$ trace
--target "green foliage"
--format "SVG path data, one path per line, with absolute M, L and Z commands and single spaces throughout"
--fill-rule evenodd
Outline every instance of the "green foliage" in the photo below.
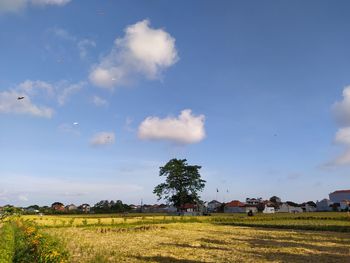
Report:
M 12 262 L 17 263 L 35 262 L 38 263 L 60 263 L 67 262 L 68 258 L 68 253 L 62 245 L 58 240 L 52 237 L 47 234 L 43 233 L 32 223 L 26 221 L 20 220 L 11 223 L 14 234 L 14 252 Z
M 0 230 L 0 263 L 10 263 L 14 260 L 13 259 L 15 248 L 15 243 L 14 228 L 12 224 L 10 223 L 5 223 Z
M 160 168 L 159 176 L 163 176 L 166 177 L 166 181 L 156 186 L 153 193 L 157 195 L 159 200 L 163 198 L 177 207 L 181 207 L 183 205 L 187 203 L 196 203 L 200 202 L 200 198 L 198 193 L 204 189 L 206 181 L 201 179 L 199 172 L 202 166 L 194 165 L 188 165 L 186 159 L 172 159 L 164 166 Z

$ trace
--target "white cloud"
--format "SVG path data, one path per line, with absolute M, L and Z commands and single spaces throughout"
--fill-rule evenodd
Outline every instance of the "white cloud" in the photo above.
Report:
M 108 104 L 108 102 L 104 99 L 100 97 L 95 95 L 95 96 L 92 97 L 92 102 L 97 106 L 107 106 Z
M 140 125 L 138 129 L 138 138 L 146 140 L 168 140 L 186 144 L 197 143 L 204 139 L 206 135 L 205 132 L 205 116 L 201 115 L 195 116 L 190 109 L 187 109 L 182 111 L 178 117 L 169 117 L 162 119 L 158 117 L 151 116 L 146 118 Z
M 40 106 L 33 104 L 29 96 L 27 96 L 22 100 L 17 100 L 17 97 L 25 95 L 23 94 L 25 93 L 14 90 L 10 90 L 6 91 L 0 92 L 0 113 L 6 113 L 25 114 L 34 115 L 32 116 L 51 118 L 53 114 L 53 109 L 44 106 Z
M 333 160 L 330 162 L 326 164 L 326 167 L 338 166 L 349 165 L 350 163 L 350 149 L 346 149 L 342 154 L 338 156 Z
M 64 105 L 67 101 L 69 97 L 81 90 L 86 84 L 85 82 L 81 82 L 73 84 L 67 84 L 65 81 L 62 86 L 64 86 L 63 87 L 58 96 L 58 102 L 60 105 Z
M 44 6 L 51 5 L 62 6 L 70 2 L 72 0 L 1 0 L 0 3 L 0 13 L 15 13 L 25 9 L 26 8 L 30 5 L 37 6 Z
M 70 0 L 30 0 L 30 1 L 33 5 L 37 5 L 41 6 L 50 5 L 62 6 L 67 4 L 68 3 L 72 1 Z
M 78 128 L 77 129 L 77 125 L 65 123 L 62 124 L 58 126 L 58 130 L 65 133 L 69 133 L 71 134 L 78 135 L 79 137 L 80 133 L 80 132 Z
M 151 29 L 149 20 L 144 20 L 126 28 L 124 37 L 116 39 L 113 47 L 109 54 L 102 59 L 99 64 L 94 67 L 90 74 L 90 81 L 97 86 L 107 88 L 111 88 L 128 83 L 131 79 L 140 76 L 146 77 L 148 79 L 158 79 L 161 75 L 162 71 L 176 63 L 178 59 L 177 51 L 175 45 L 175 39 L 169 33 L 162 29 Z
M 62 28 L 58 28 L 56 27 L 48 30 L 48 32 L 52 34 L 56 37 L 66 41 L 70 42 L 78 49 L 80 58 L 84 60 L 87 56 L 89 48 L 93 48 L 96 47 L 96 42 L 91 39 L 86 39 L 88 38 L 81 39 L 78 37 L 72 34 L 66 30 Z
M 343 93 L 343 100 L 334 103 L 333 107 L 333 111 L 335 115 L 336 119 L 340 126 L 350 126 L 350 86 L 348 86 L 344 88 Z
M 335 142 L 341 144 L 350 145 L 350 127 L 345 127 L 347 128 L 342 128 L 337 131 L 335 138 Z
M 333 160 L 326 164 L 327 167 L 331 166 L 348 165 L 350 164 L 350 86 L 348 86 L 343 89 L 343 99 L 337 102 L 333 105 L 332 109 L 335 115 L 336 120 L 340 127 L 337 132 L 335 136 L 334 142 L 338 144 L 343 145 L 345 148 L 344 152 Z
M 79 50 L 79 54 L 82 59 L 86 58 L 88 52 L 88 48 L 91 47 L 96 47 L 96 43 L 92 40 L 88 39 L 83 39 L 78 41 L 77 46 Z
M 56 98 L 59 105 L 64 105 L 72 95 L 82 89 L 86 82 L 70 83 L 66 81 L 62 81 L 54 84 L 39 80 L 31 81 L 33 80 L 25 80 L 25 81 L 15 86 L 4 91 L 0 92 L 0 113 L 5 113 L 26 114 L 41 117 L 51 118 L 54 112 L 52 108 L 47 106 L 39 105 L 33 102 L 34 99 L 41 99 L 48 100 L 46 99 L 56 100 Z M 25 97 L 21 100 L 17 100 L 17 97 Z
M 105 145 L 109 145 L 114 144 L 115 140 L 115 134 L 112 132 L 102 132 L 95 134 L 92 138 L 90 142 L 91 145 L 96 146 Z
M 0 3 L 0 13 L 7 13 L 5 12 L 13 13 L 18 12 L 25 8 L 27 5 L 27 0 L 1 0 Z

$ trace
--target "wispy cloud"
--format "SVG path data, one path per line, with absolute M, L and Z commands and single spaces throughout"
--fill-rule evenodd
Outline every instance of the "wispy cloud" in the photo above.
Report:
M 0 113 L 5 113 L 24 114 L 31 115 L 39 117 L 51 118 L 54 112 L 52 108 L 44 106 L 34 104 L 31 99 L 29 95 L 16 89 L 11 89 L 6 91 L 0 92 Z M 24 95 L 26 97 L 22 100 L 17 100 L 17 98 Z
M 95 106 L 107 106 L 108 104 L 107 100 L 104 99 L 100 97 L 95 95 L 95 96 L 92 97 L 92 101 Z
M 85 59 L 88 57 L 88 53 L 91 48 L 95 48 L 97 43 L 93 40 L 88 38 L 81 38 L 71 33 L 67 30 L 62 28 L 54 27 L 56 28 L 50 28 L 48 31 L 49 35 L 54 36 L 56 40 L 59 39 L 69 43 L 74 46 L 74 48 L 78 51 L 80 59 Z M 53 48 L 53 53 L 61 52 L 67 48 L 61 48 L 57 50 Z M 58 41 L 55 41 L 54 46 L 61 46 L 56 42 Z M 53 47 L 51 46 L 49 44 L 50 48 L 47 45 L 47 49 L 49 50 Z
M 157 29 L 151 28 L 149 20 L 144 20 L 126 28 L 124 37 L 115 39 L 113 48 L 107 56 L 103 57 L 99 64 L 94 66 L 90 74 L 90 81 L 97 86 L 105 88 L 112 88 L 129 83 L 131 79 L 140 76 L 146 77 L 148 79 L 158 79 L 163 71 L 177 62 L 178 58 L 177 51 L 175 45 L 175 39 L 167 32 L 163 29 Z
M 348 86 L 343 89 L 343 100 L 335 102 L 332 108 L 334 114 L 337 122 L 340 127 L 336 133 L 334 140 L 334 142 L 344 147 L 345 149 L 342 154 L 326 164 L 325 163 L 325 167 L 337 166 L 342 165 L 350 165 L 350 86 Z
M 112 132 L 100 132 L 96 134 L 91 138 L 90 143 L 91 145 L 95 146 L 110 145 L 115 143 L 115 134 Z
M 60 86 L 62 86 L 61 90 L 59 91 L 58 98 L 57 97 L 59 105 L 64 105 L 71 96 L 76 93 L 80 91 L 86 84 L 86 82 L 82 82 L 72 84 L 65 82 L 59 85 Z
M 57 83 L 50 83 L 39 80 L 25 80 L 25 81 L 15 86 L 1 92 L 0 93 L 0 113 L 4 113 L 25 114 L 40 117 L 52 118 L 55 110 L 49 106 L 40 105 L 33 100 L 41 99 L 55 101 L 60 105 L 64 105 L 72 95 L 76 93 L 86 85 L 86 82 L 70 83 L 66 81 L 61 81 Z M 16 99 L 19 97 L 25 97 L 21 100 Z
M 138 138 L 145 140 L 167 140 L 185 144 L 197 143 L 204 139 L 206 135 L 205 130 L 205 116 L 201 115 L 195 116 L 190 109 L 187 109 L 182 111 L 178 117 L 167 117 L 162 119 L 158 117 L 152 116 L 146 118 L 140 125 L 138 129 Z
M 1 0 L 0 3 L 0 13 L 16 13 L 21 11 L 25 9 L 29 6 L 38 6 L 42 7 L 49 6 L 63 6 L 72 1 L 70 0 Z

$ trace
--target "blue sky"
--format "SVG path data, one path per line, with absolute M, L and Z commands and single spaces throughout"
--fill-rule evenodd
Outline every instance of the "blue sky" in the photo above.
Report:
M 4 0 L 0 4 L 0 179 L 0 205 L 9 203 L 18 205 L 47 204 L 57 201 L 68 203 L 96 202 L 102 199 L 120 199 L 128 203 L 154 203 L 157 199 L 152 193 L 154 186 L 159 183 L 158 168 L 172 158 L 186 158 L 190 164 L 202 165 L 201 174 L 208 183 L 201 197 L 206 200 L 216 198 L 220 201 L 277 195 L 284 200 L 302 201 L 323 199 L 331 191 L 350 187 L 350 87 L 350 19 L 348 15 L 350 4 L 346 1 L 197 1 L 151 1 Z M 24 96 L 24 100 L 17 100 L 17 96 Z

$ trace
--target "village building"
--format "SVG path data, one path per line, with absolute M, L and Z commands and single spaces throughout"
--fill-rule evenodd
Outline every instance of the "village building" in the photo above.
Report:
M 71 205 L 67 205 L 65 208 L 67 212 L 70 212 L 75 211 L 79 208 L 73 204 L 69 204 Z
M 332 208 L 333 202 L 332 202 L 328 199 L 324 199 L 320 201 L 317 201 L 316 204 L 316 211 L 332 211 Z
M 233 200 L 225 205 L 224 210 L 225 213 L 248 213 L 249 211 L 253 211 L 251 212 L 255 213 L 257 212 L 257 207 L 253 205 L 243 203 L 237 200 Z
M 272 206 L 265 205 L 264 210 L 262 212 L 266 214 L 270 214 L 275 213 L 275 208 Z
M 208 202 L 207 206 L 208 212 L 218 212 L 219 208 L 221 207 L 222 203 L 216 200 L 211 200 L 213 201 Z
M 340 210 L 343 211 L 350 211 L 350 200 L 342 200 L 340 203 Z
M 89 204 L 83 204 L 79 206 L 78 209 L 80 212 L 86 213 L 90 213 L 91 208 Z
M 295 204 L 291 202 L 285 202 L 281 204 L 280 205 L 277 211 L 277 212 L 286 213 L 299 213 L 303 212 L 303 209 Z
M 244 202 L 248 205 L 256 206 L 261 203 L 263 202 L 262 198 L 246 198 L 246 202 Z
M 329 194 L 329 198 L 332 203 L 339 203 L 344 200 L 350 200 L 350 190 L 338 190 Z
M 63 212 L 65 211 L 65 207 L 62 203 L 58 202 L 54 202 L 51 206 L 51 209 L 55 211 Z
M 316 205 L 313 201 L 309 201 L 305 203 L 302 203 L 301 205 L 302 210 L 303 208 L 303 212 L 315 212 L 317 209 Z

